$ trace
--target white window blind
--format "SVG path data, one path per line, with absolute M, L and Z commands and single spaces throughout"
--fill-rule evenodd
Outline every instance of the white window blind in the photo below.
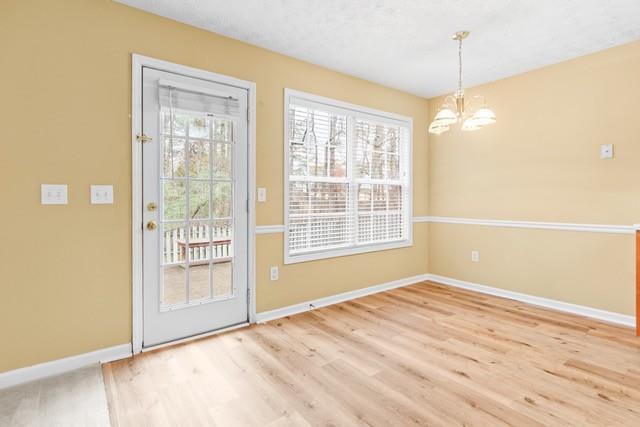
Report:
M 285 187 L 286 234 L 285 261 L 290 263 L 403 246 L 411 244 L 411 190 L 410 185 L 411 121 L 397 116 L 297 92 L 287 91 L 286 102 L 286 156 L 287 171 Z

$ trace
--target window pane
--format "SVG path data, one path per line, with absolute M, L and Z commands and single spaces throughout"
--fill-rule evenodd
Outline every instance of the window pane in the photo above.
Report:
M 347 160 L 346 115 L 337 115 L 331 112 L 293 105 L 289 113 L 289 148 L 290 174 L 298 176 L 313 176 L 322 177 L 326 176 L 339 177 L 346 177 Z
M 360 184 L 358 187 L 358 210 L 368 212 L 372 210 L 372 194 L 371 185 L 367 184 Z
M 350 237 L 351 223 L 348 212 L 349 184 L 333 183 L 314 183 L 293 182 L 290 186 L 290 199 L 289 210 L 290 215 L 289 228 L 289 249 L 293 251 L 304 249 L 311 250 L 315 248 L 332 247 L 348 244 Z
M 389 179 L 395 180 L 399 179 L 399 157 L 397 154 L 387 153 L 386 170 L 386 175 L 387 174 L 386 178 Z
M 409 150 L 409 128 L 381 118 L 374 120 L 349 110 L 344 110 L 339 106 L 325 107 L 310 100 L 301 105 L 289 104 L 288 193 L 288 250 L 291 255 L 316 252 L 329 252 L 333 249 L 353 247 L 364 244 L 393 242 L 405 239 L 408 213 L 403 201 L 405 192 L 410 192 L 408 179 L 404 173 L 410 160 L 403 157 Z

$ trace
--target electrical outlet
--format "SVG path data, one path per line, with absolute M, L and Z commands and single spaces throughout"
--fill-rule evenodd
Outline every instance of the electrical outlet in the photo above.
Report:
M 471 251 L 471 261 L 474 262 L 480 262 L 480 256 L 479 251 Z
M 601 159 L 612 159 L 613 157 L 613 144 L 605 144 L 600 146 L 600 153 Z
M 53 185 L 51 184 L 41 184 L 41 204 L 46 205 L 68 205 L 68 189 L 66 184 Z
M 278 266 L 271 266 L 270 271 L 270 280 L 273 281 L 277 281 L 279 278 L 279 271 Z

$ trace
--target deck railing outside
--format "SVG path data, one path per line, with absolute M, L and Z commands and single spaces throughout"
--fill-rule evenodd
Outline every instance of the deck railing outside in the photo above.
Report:
M 164 243 L 164 264 L 178 264 L 187 262 L 187 253 L 189 262 L 198 264 L 207 263 L 211 258 L 216 262 L 228 260 L 233 256 L 232 251 L 232 227 L 228 226 L 191 225 L 187 228 L 182 227 L 164 231 L 163 235 Z M 189 230 L 189 242 L 187 246 L 187 230 Z M 210 239 L 210 231 L 212 234 L 212 239 Z

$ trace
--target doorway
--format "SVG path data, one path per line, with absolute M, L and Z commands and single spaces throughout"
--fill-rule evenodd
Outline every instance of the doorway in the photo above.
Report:
M 249 217 L 250 133 L 249 124 L 251 85 L 239 85 L 227 77 L 140 57 L 133 74 L 139 73 L 139 105 L 135 106 L 139 125 L 135 138 L 140 157 L 138 208 L 140 221 L 139 243 L 141 313 L 140 325 L 137 340 L 134 318 L 134 350 L 147 348 L 247 323 L 251 309 L 250 266 L 252 236 Z

